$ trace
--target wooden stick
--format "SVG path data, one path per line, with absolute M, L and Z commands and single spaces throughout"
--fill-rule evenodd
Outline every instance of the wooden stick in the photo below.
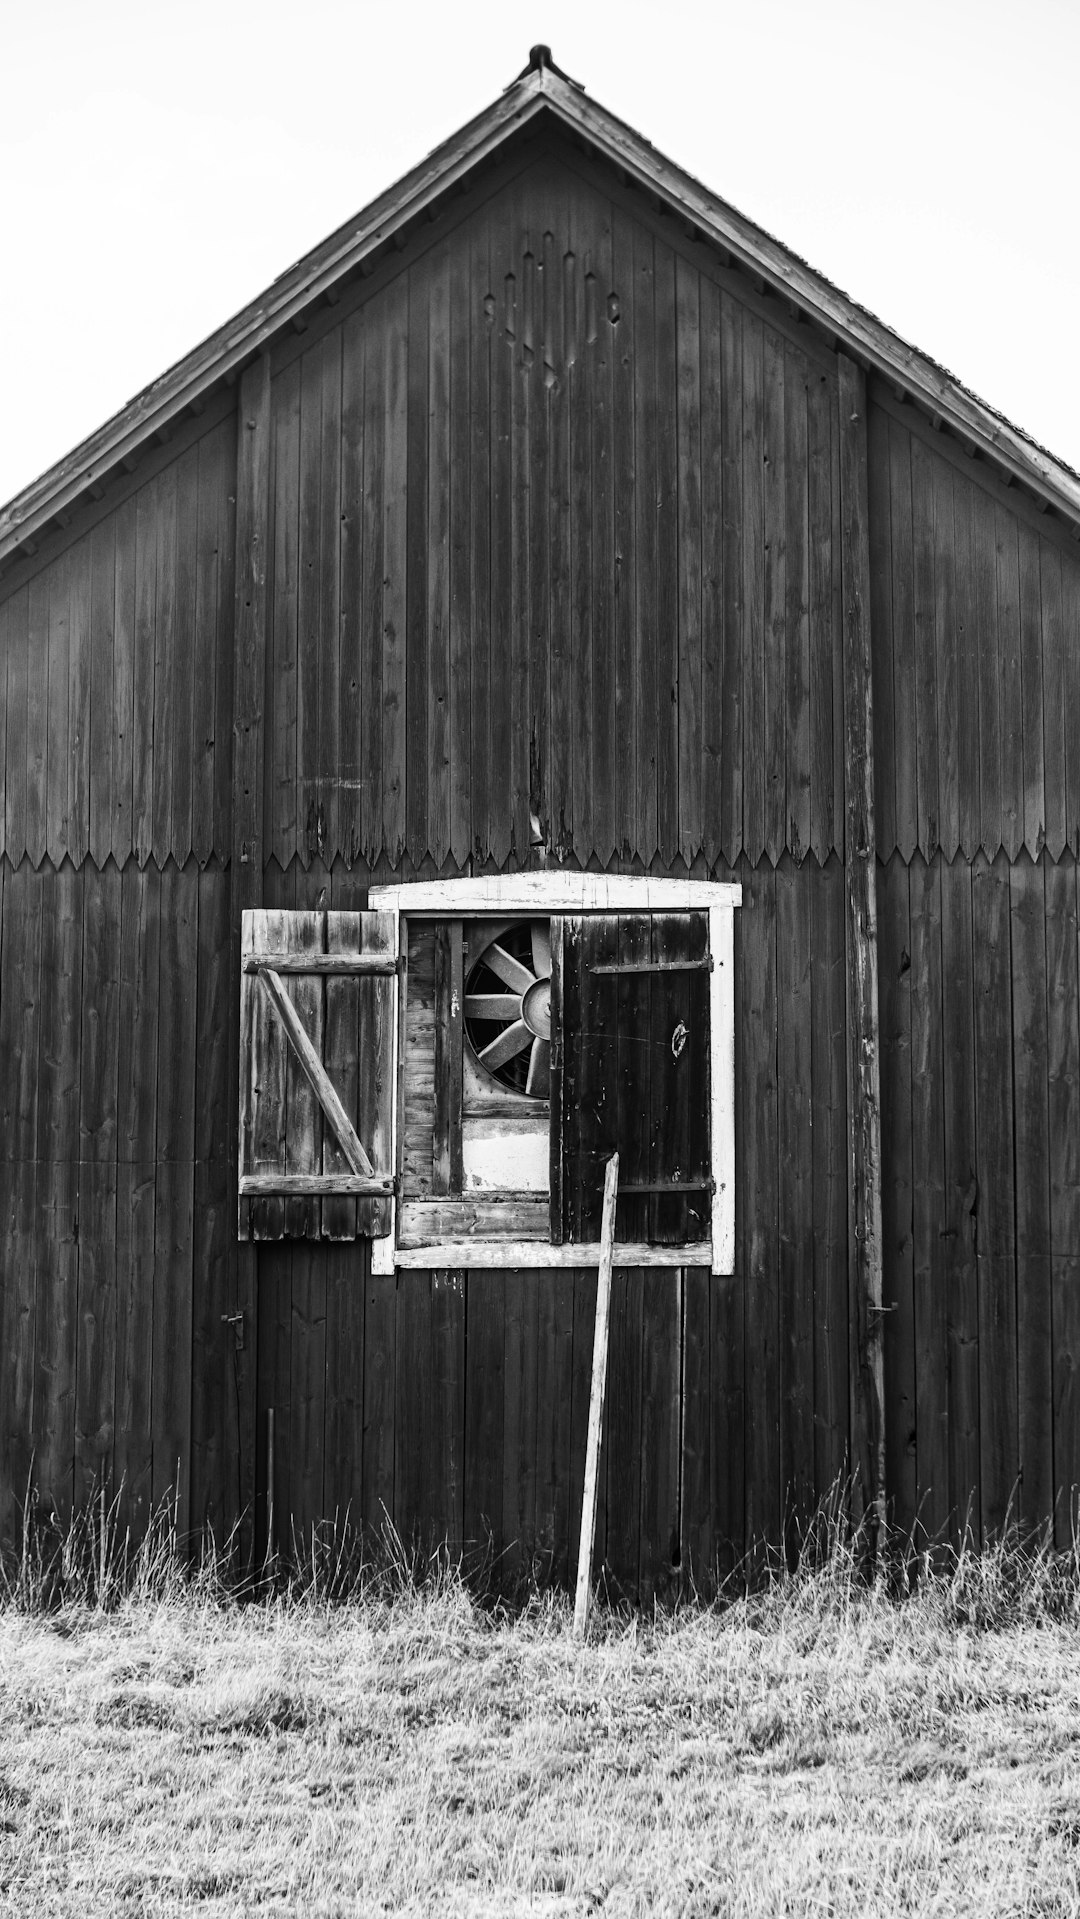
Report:
M 596 1512 L 597 1482 L 608 1355 L 608 1335 L 615 1215 L 618 1184 L 619 1155 L 616 1151 L 606 1164 L 595 1319 L 592 1379 L 574 1621 L 574 1637 L 583 1637 L 589 1609 Z

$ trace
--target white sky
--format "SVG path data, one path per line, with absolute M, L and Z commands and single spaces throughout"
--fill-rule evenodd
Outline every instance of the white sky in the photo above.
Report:
M 552 0 L 528 9 L 476 0 L 293 0 L 50 0 L 48 7 L 0 0 L 0 165 L 4 194 L 0 311 L 0 502 L 9 499 L 332 230 L 491 100 L 525 64 L 530 43 L 550 42 L 556 62 L 667 154 L 793 249 L 1068 462 L 1080 467 L 1080 385 L 1074 341 L 1080 294 L 1075 182 L 1080 141 L 1080 0 L 915 0 L 884 6 L 873 0 L 666 0 L 655 6 Z

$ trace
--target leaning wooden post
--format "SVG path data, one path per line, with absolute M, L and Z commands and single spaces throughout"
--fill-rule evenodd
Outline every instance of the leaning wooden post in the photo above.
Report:
M 590 1598 L 597 1496 L 597 1484 L 608 1354 L 608 1335 L 615 1214 L 617 1197 L 619 1157 L 617 1151 L 606 1164 L 595 1318 L 592 1378 L 574 1621 L 575 1637 L 581 1637 L 585 1631 Z
M 870 1510 L 878 1539 L 885 1520 L 883 1317 L 880 1090 L 872 678 L 866 380 L 862 369 L 840 352 L 838 370 L 845 745 L 845 840 L 850 1207 L 849 1211 L 850 1318 L 853 1337 L 851 1396 L 853 1468 L 859 1519 Z

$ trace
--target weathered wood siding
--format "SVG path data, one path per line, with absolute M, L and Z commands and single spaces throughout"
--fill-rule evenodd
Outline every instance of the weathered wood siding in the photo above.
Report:
M 464 864 L 526 857 L 533 814 L 560 856 L 606 865 L 615 857 L 648 865 L 828 853 L 842 844 L 842 686 L 839 669 L 838 483 L 833 361 L 751 293 L 659 217 L 605 192 L 554 156 L 537 160 L 317 339 L 274 368 L 272 740 L 266 796 L 267 844 L 281 865 L 314 857 Z
M 872 536 L 876 799 L 879 855 L 964 857 L 1029 854 L 1080 855 L 1080 553 L 1066 530 L 1006 489 L 987 469 L 877 388 L 871 409 L 869 474 Z
M 846 1469 L 851 1416 L 842 710 L 836 361 L 820 340 L 628 188 L 567 147 L 524 146 L 271 353 L 272 453 L 261 891 L 266 906 L 363 908 L 370 877 L 525 862 L 535 834 L 571 863 L 737 877 L 737 1272 L 617 1272 L 598 1551 L 614 1589 L 647 1598 L 731 1564 L 755 1541 L 794 1551 L 802 1518 Z M 0 605 L 0 1275 L 0 1521 L 10 1536 L 28 1482 L 63 1516 L 106 1478 L 134 1527 L 170 1492 L 182 1526 L 229 1528 L 244 1483 L 266 1494 L 266 1410 L 274 1407 L 279 1543 L 340 1515 L 492 1554 L 501 1579 L 530 1567 L 564 1576 L 575 1555 L 596 1281 L 589 1273 L 372 1274 L 363 1244 L 259 1246 L 257 1310 L 237 1354 L 230 1324 L 235 1214 L 228 1159 L 236 411 L 225 394 L 5 580 Z M 1057 528 L 871 383 L 869 482 L 880 918 L 888 1492 L 897 1518 L 931 1533 L 1039 1519 L 1080 1484 L 1080 1061 L 1076 865 L 1080 844 L 1080 560 Z M 255 1367 L 256 1475 L 238 1467 L 239 1378 Z

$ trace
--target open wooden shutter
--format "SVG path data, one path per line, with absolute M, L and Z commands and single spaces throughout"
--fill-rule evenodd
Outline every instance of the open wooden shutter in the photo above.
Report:
M 394 1044 L 398 983 L 398 915 L 393 912 L 247 912 L 243 918 L 240 1061 L 239 1236 L 260 1239 L 297 1237 L 345 1240 L 388 1235 L 395 1170 L 393 1140 Z
M 615 1149 L 620 1157 L 616 1238 L 625 1242 L 679 1245 L 710 1239 L 712 1199 L 710 1120 L 710 961 L 706 913 L 580 917 L 562 920 L 553 942 L 552 1237 L 564 1243 L 595 1242 L 599 1239 L 605 1163 Z

